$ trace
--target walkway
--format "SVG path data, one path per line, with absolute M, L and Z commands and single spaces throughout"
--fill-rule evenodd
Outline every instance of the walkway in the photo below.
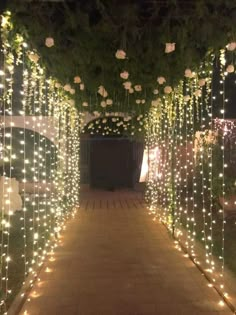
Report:
M 205 279 L 193 264 L 180 252 L 175 249 L 173 241 L 169 237 L 165 228 L 159 223 L 153 222 L 145 209 L 140 194 L 127 192 L 95 192 L 91 193 L 84 193 L 81 210 L 70 223 L 62 238 L 62 245 L 58 248 L 55 261 L 49 262 L 41 272 L 40 280 L 32 291 L 30 301 L 26 302 L 20 314 L 39 315 L 170 315 L 228 315 L 232 314 L 227 308 L 218 304 L 220 299 L 213 289 L 208 287 Z

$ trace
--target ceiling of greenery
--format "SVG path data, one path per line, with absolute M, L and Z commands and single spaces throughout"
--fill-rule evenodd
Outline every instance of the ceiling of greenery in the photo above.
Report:
M 158 88 L 157 77 L 162 76 L 166 78 L 166 84 L 173 87 L 183 76 L 186 68 L 196 68 L 209 50 L 216 51 L 224 46 L 231 40 L 236 40 L 235 26 L 236 22 L 236 2 L 231 0 L 158 0 L 154 1 L 148 0 L 89 0 L 50 2 L 16 1 L 8 1 L 7 6 L 12 12 L 15 30 L 24 34 L 32 48 L 36 48 L 40 54 L 40 63 L 45 65 L 49 73 L 57 78 L 63 84 L 69 83 L 76 90 L 75 97 L 80 105 L 84 102 L 89 102 L 89 110 L 94 109 L 96 104 L 100 105 L 102 98 L 97 92 L 100 86 L 104 86 L 113 103 L 112 110 L 128 111 L 136 106 L 140 112 L 148 108 L 154 89 Z M 122 84 L 126 81 L 119 76 L 124 70 L 129 73 L 128 81 L 132 82 L 132 86 L 141 84 L 141 91 L 136 91 L 127 98 L 127 92 Z M 165 43 L 175 43 L 175 50 L 169 54 L 165 53 Z M 80 85 L 74 83 L 74 76 L 79 76 L 85 87 L 84 91 L 80 89 Z M 116 59 L 116 53 L 118 49 L 126 53 L 125 59 Z M 51 47 L 46 47 L 45 38 L 53 38 L 55 44 Z

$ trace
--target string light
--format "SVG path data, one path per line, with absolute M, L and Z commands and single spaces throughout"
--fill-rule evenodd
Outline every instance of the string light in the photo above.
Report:
M 220 110 L 221 119 L 213 119 L 213 103 L 215 99 L 212 91 L 213 63 L 215 56 L 212 55 L 200 65 L 199 70 L 192 78 L 187 78 L 176 87 L 171 96 L 159 98 L 159 105 L 151 107 L 148 117 L 145 121 L 146 139 L 146 144 L 149 155 L 154 146 L 159 149 L 160 155 L 155 157 L 156 161 L 149 163 L 149 175 L 147 181 L 147 189 L 146 196 L 149 206 L 149 210 L 155 221 L 158 216 L 178 241 L 175 247 L 180 251 L 182 247 L 195 264 L 204 266 L 205 274 L 210 277 L 212 286 L 223 297 L 227 297 L 224 292 L 225 220 L 225 198 L 220 211 L 220 218 L 214 214 L 215 202 L 215 185 L 220 186 L 220 194 L 225 197 L 225 170 L 227 166 L 225 158 L 225 136 L 232 133 L 235 127 L 235 122 L 225 120 L 225 104 L 228 100 L 225 94 L 225 56 L 225 51 L 222 49 L 220 58 L 223 62 L 220 69 L 221 77 L 221 87 L 219 94 L 222 106 Z M 220 236 L 221 242 L 221 252 L 218 257 L 221 267 L 217 269 L 214 246 Z M 205 258 L 200 257 L 196 245 L 200 238 L 204 245 Z M 221 235 L 215 236 L 215 225 L 221 225 Z M 216 157 L 215 147 L 220 144 L 221 148 L 220 155 Z M 155 168 L 161 169 L 161 179 L 156 176 Z M 222 162 L 219 170 L 216 164 L 217 160 Z M 219 305 L 225 304 L 224 298 Z M 217 139 L 217 133 L 221 138 Z
M 56 80 L 46 77 L 45 71 L 38 63 L 28 59 L 28 46 L 18 33 L 12 40 L 8 35 L 13 26 L 8 15 L 1 26 L 2 39 L 0 73 L 0 98 L 1 106 L 0 133 L 1 139 L 0 154 L 3 172 L 1 189 L 0 193 L 1 199 L 1 271 L 0 284 L 1 288 L 0 313 L 5 315 L 13 298 L 18 292 L 20 286 L 26 283 L 27 276 L 31 278 L 30 285 L 32 286 L 44 261 L 48 256 L 55 259 L 53 254 L 59 240 L 59 232 L 64 229 L 67 218 L 74 216 L 79 204 L 79 183 L 80 179 L 79 170 L 80 126 L 81 120 L 73 102 L 60 87 L 56 88 Z M 18 203 L 22 200 L 21 208 L 14 209 L 16 194 L 13 184 L 19 182 L 21 196 L 17 195 Z M 12 85 L 15 73 L 22 78 L 22 85 L 19 92 L 17 85 Z M 16 92 L 20 95 L 18 106 L 14 109 L 12 99 Z M 11 266 L 18 263 L 18 278 L 16 280 Z M 20 244 L 14 244 L 16 240 L 15 233 Z M 15 45 L 10 44 L 9 40 L 15 41 Z M 18 116 L 12 116 L 17 110 Z M 26 298 L 26 294 L 22 293 L 22 298 Z M 12 179 L 16 175 L 17 181 Z M 18 218 L 20 223 L 16 225 Z M 15 213 L 15 209 L 20 211 Z

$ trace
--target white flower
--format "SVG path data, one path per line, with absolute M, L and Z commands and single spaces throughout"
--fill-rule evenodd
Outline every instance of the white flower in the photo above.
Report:
M 183 97 L 184 101 L 188 102 L 186 101 L 189 101 L 191 99 L 190 95 L 186 95 Z
M 232 51 L 234 51 L 236 48 L 236 42 L 232 42 L 230 43 L 226 46 L 227 50 Z
M 161 85 L 165 83 L 166 81 L 167 80 L 163 77 L 158 77 L 157 80 L 157 82 Z
M 133 94 L 134 93 L 134 89 L 132 88 L 130 88 L 129 91 L 130 94 Z
M 74 79 L 74 83 L 79 84 L 77 83 L 81 83 L 81 78 L 79 76 L 75 76 Z
M 99 86 L 98 92 L 103 98 L 104 96 L 104 98 L 108 96 L 108 94 L 104 87 L 103 86 Z
M 123 83 L 124 88 L 127 90 L 129 90 L 131 87 L 132 83 L 128 81 L 127 81 Z
M 155 107 L 156 107 L 161 103 L 161 99 L 159 98 L 155 100 L 152 100 L 151 105 Z
M 72 89 L 71 88 L 70 84 L 65 84 L 67 85 L 63 85 L 65 86 L 63 87 L 65 91 L 69 91 L 68 92 Z
M 129 75 L 130 74 L 126 71 L 124 71 L 120 73 L 120 77 L 123 79 L 128 79 Z
M 235 69 L 234 70 L 234 65 L 231 64 L 227 66 L 226 71 L 229 73 L 233 73 Z
M 84 102 L 83 101 L 82 106 L 87 107 L 88 106 L 88 102 Z
M 174 51 L 175 49 L 175 43 L 166 43 L 165 52 L 166 53 L 170 53 Z
M 136 104 L 140 104 L 141 102 L 140 98 L 139 100 L 138 98 L 136 101 Z
M 135 85 L 134 88 L 135 91 L 142 91 L 142 89 L 141 85 Z
M 194 94 L 196 97 L 200 97 L 202 95 L 202 91 L 199 89 L 195 91 Z
M 199 86 L 204 86 L 206 82 L 206 80 L 204 79 L 200 79 L 198 82 Z
M 68 101 L 71 106 L 74 106 L 75 105 L 75 101 L 71 99 L 71 100 Z
M 84 90 L 85 87 L 83 83 L 80 84 L 80 89 L 81 91 Z
M 106 105 L 106 101 L 102 101 L 100 105 L 101 105 L 101 107 L 105 108 L 107 104 Z
M 164 91 L 164 93 L 169 94 L 173 91 L 172 90 L 171 86 L 165 86 Z
M 37 63 L 39 59 L 40 58 L 38 54 L 34 52 L 30 52 L 28 55 L 29 58 L 32 62 Z
M 185 72 L 185 77 L 190 78 L 192 78 L 193 75 L 191 69 L 186 69 Z
M 122 50 L 117 50 L 115 56 L 117 59 L 125 59 L 126 57 L 126 53 Z
M 94 111 L 93 114 L 96 116 L 100 116 L 100 113 L 98 111 Z
M 158 89 L 154 89 L 153 92 L 154 95 L 157 95 L 159 93 Z
M 107 105 L 112 105 L 113 104 L 113 100 L 111 99 L 107 99 L 106 102 Z
M 45 45 L 50 48 L 50 47 L 54 46 L 54 39 L 51 37 L 49 37 L 45 39 Z
M 71 95 L 72 93 L 72 95 L 75 94 L 75 89 L 71 88 L 69 91 Z
M 56 82 L 55 85 L 56 88 L 60 88 L 61 86 L 62 85 L 58 82 Z
M 142 99 L 141 102 L 143 105 L 145 103 L 145 99 Z

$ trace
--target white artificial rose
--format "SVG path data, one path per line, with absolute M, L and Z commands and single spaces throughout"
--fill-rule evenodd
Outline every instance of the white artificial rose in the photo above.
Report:
M 204 86 L 206 82 L 206 80 L 204 79 L 200 79 L 198 82 L 199 86 Z
M 107 104 L 106 105 L 106 101 L 102 101 L 101 103 L 101 107 L 105 108 Z
M 185 77 L 190 78 L 192 78 L 193 75 L 191 69 L 186 69 L 185 72 Z
M 134 93 L 134 89 L 132 88 L 130 88 L 129 91 L 130 94 L 133 94 Z
M 129 90 L 131 87 L 132 83 L 128 81 L 127 81 L 123 83 L 124 88 L 127 90 Z
M 61 86 L 62 85 L 58 82 L 56 82 L 55 85 L 56 88 L 60 88 Z
M 65 91 L 69 91 L 68 92 L 72 89 L 71 88 L 70 84 L 65 84 L 67 85 L 63 85 L 65 86 L 63 87 Z
M 151 104 L 153 107 L 157 107 L 159 104 L 158 98 L 157 100 L 153 100 L 152 99 Z
M 164 91 L 164 93 L 169 94 L 173 91 L 172 90 L 171 86 L 165 86 Z
M 117 59 L 125 59 L 126 58 L 126 54 L 125 51 L 121 50 L 117 50 L 115 55 Z
M 141 102 L 143 105 L 145 103 L 145 99 L 142 99 Z
M 104 98 L 108 96 L 108 94 L 104 87 L 103 86 L 99 86 L 98 92 L 103 98 L 104 96 Z
M 84 90 L 85 87 L 83 83 L 80 84 L 80 89 L 81 91 Z
M 165 46 L 166 44 L 165 49 L 165 53 L 170 53 L 174 51 L 175 49 L 175 43 L 166 43 Z
M 165 83 L 166 81 L 167 80 L 163 77 L 158 77 L 157 80 L 157 82 L 161 85 Z
M 37 63 L 39 59 L 40 58 L 38 54 L 33 52 L 30 52 L 28 55 L 29 58 L 32 62 Z
M 112 105 L 113 104 L 113 100 L 111 99 L 107 99 L 106 102 L 107 105 Z
M 124 71 L 120 73 L 120 77 L 123 79 L 128 79 L 129 75 L 130 74 L 126 71 Z
M 158 89 L 154 89 L 153 92 L 154 95 L 157 95 L 159 93 Z
M 81 78 L 79 76 L 75 76 L 74 79 L 74 83 L 78 84 L 81 83 Z
M 75 101 L 71 99 L 71 100 L 68 101 L 71 106 L 74 106 L 75 105 Z
M 140 104 L 141 102 L 140 98 L 139 100 L 138 98 L 136 101 L 136 104 Z
M 234 51 L 236 48 L 236 42 L 232 42 L 230 43 L 226 46 L 227 50 L 232 51 Z
M 71 95 L 72 93 L 72 95 L 75 94 L 75 89 L 71 88 L 69 91 Z
M 183 97 L 184 101 L 188 102 L 186 101 L 189 101 L 191 99 L 190 95 L 186 95 Z
M 235 69 L 234 70 L 234 65 L 231 64 L 227 66 L 226 71 L 229 73 L 233 73 Z
M 195 91 L 194 94 L 196 97 L 200 97 L 202 95 L 202 91 L 199 89 Z
M 134 88 L 135 91 L 142 91 L 142 89 L 141 85 L 135 85 Z
M 45 39 L 45 45 L 49 48 L 53 46 L 54 46 L 54 39 L 51 37 L 49 37 Z
M 82 106 L 87 107 L 88 107 L 88 102 L 84 102 L 83 101 Z

